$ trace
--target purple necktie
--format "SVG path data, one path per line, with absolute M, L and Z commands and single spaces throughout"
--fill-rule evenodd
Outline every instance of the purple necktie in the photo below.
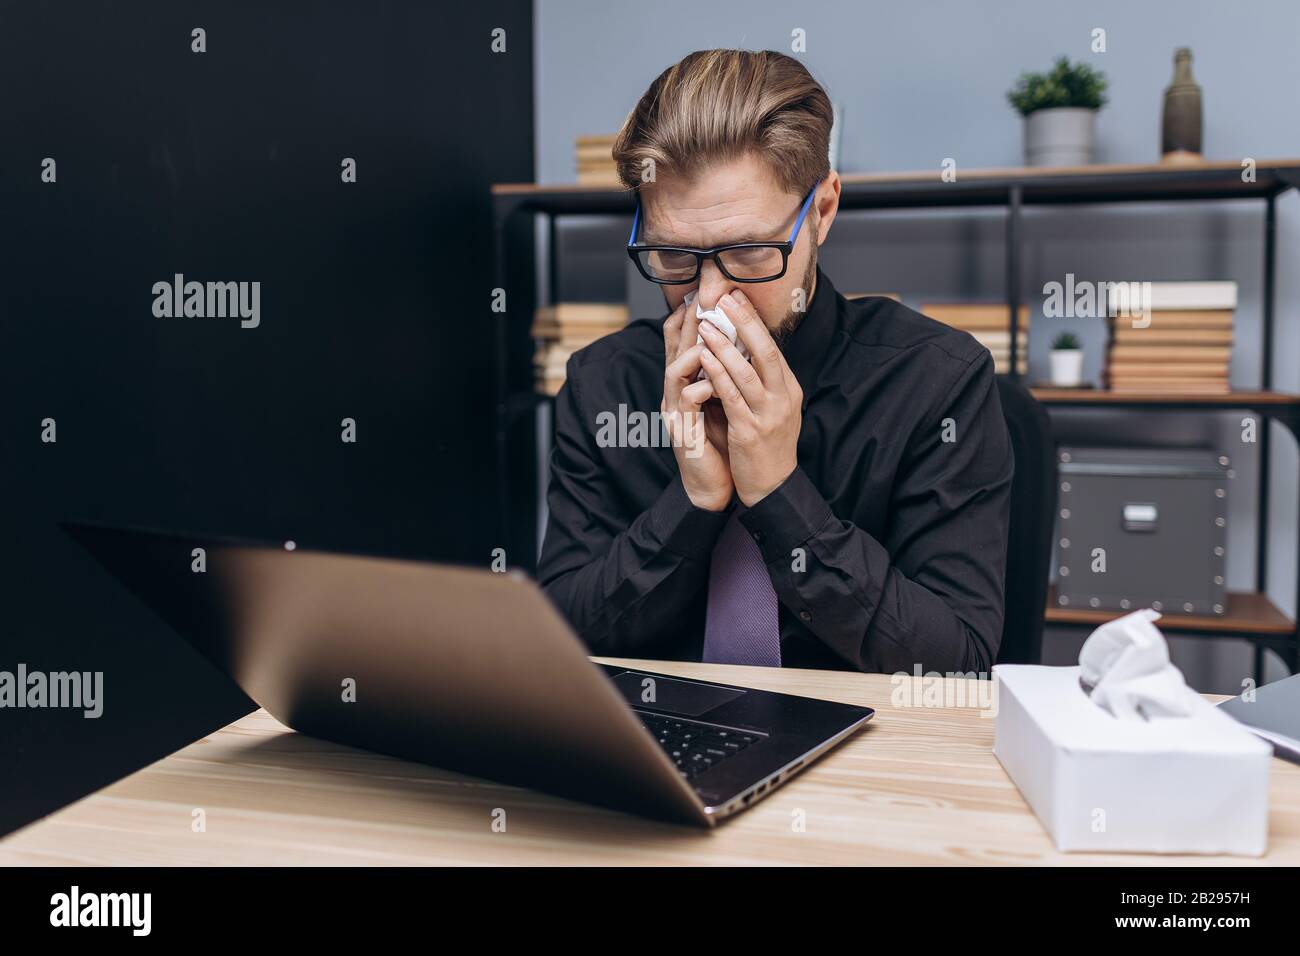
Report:
M 758 545 L 738 519 L 744 508 L 739 504 L 725 526 L 712 552 L 703 656 L 703 662 L 757 665 L 781 667 L 778 600 Z

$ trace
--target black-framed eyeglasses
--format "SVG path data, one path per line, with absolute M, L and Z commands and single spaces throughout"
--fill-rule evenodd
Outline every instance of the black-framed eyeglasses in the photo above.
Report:
M 765 282 L 781 278 L 787 271 L 788 261 L 820 180 L 809 191 L 801 206 L 789 238 L 783 242 L 751 242 L 731 244 L 707 249 L 698 249 L 674 246 L 637 244 L 641 207 L 639 197 L 627 249 L 628 253 L 644 277 L 652 282 L 666 285 L 687 284 L 697 281 L 705 259 L 712 260 L 724 276 L 733 281 L 743 283 Z

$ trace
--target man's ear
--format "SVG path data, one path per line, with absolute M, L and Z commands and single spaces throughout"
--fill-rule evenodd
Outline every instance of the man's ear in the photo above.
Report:
M 818 186 L 813 201 L 813 206 L 817 214 L 817 242 L 819 246 L 825 242 L 838 210 L 842 184 L 838 173 L 832 170 Z

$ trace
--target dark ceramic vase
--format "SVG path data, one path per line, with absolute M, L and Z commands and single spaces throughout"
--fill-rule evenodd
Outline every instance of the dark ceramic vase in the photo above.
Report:
M 1162 159 L 1167 162 L 1190 161 L 1194 162 L 1202 160 L 1202 94 L 1200 86 L 1193 79 L 1191 68 L 1192 55 L 1190 49 L 1180 47 L 1175 54 L 1173 83 L 1165 90 L 1162 123 Z

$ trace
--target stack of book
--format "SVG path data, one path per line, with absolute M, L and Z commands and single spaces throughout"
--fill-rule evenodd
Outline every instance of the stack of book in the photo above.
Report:
M 567 361 L 573 352 L 626 325 L 629 313 L 627 305 L 611 303 L 559 303 L 555 305 L 540 308 L 536 311 L 531 333 L 537 344 L 534 360 L 537 390 L 543 394 L 556 395 L 565 381 Z
M 1199 393 L 1225 393 L 1229 391 L 1229 369 L 1232 349 L 1234 313 L 1237 299 L 1237 284 L 1229 282 L 1151 282 L 1150 317 L 1119 316 L 1112 319 L 1106 382 L 1115 391 L 1187 391 Z
M 575 146 L 578 183 L 583 185 L 602 186 L 616 186 L 620 185 L 612 155 L 612 148 L 617 135 L 591 135 L 577 137 Z
M 1010 372 L 1010 326 L 1007 304 L 960 303 L 938 304 L 922 304 L 920 311 L 931 318 L 969 333 L 988 349 L 993 356 L 996 374 L 1004 374 Z M 1017 325 L 1017 371 L 1023 376 L 1028 370 L 1029 306 L 1020 306 Z

